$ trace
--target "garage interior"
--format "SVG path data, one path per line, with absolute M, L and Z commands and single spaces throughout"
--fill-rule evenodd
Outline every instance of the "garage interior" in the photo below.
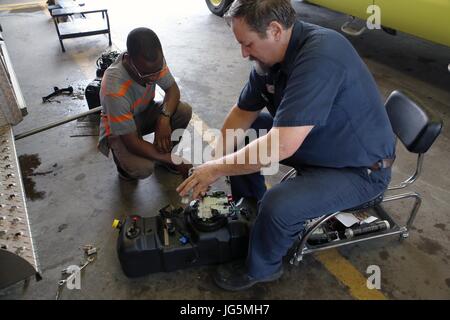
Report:
M 372 30 L 355 37 L 346 35 L 368 66 L 376 81 L 384 100 L 395 90 L 400 90 L 433 111 L 444 123 L 443 131 L 426 155 L 422 175 L 410 189 L 421 194 L 423 201 L 408 239 L 400 242 L 397 237 L 379 239 L 307 255 L 298 267 L 286 263 L 283 277 L 275 282 L 260 284 L 243 292 L 227 292 L 215 286 L 211 275 L 215 266 L 204 266 L 153 274 L 132 280 L 123 274 L 117 257 L 116 246 L 118 231 L 110 227 L 114 219 L 122 219 L 128 215 L 155 216 L 161 208 L 169 204 L 177 205 L 181 200 L 175 189 L 183 180 L 159 167 L 150 178 L 137 182 L 126 182 L 119 179 L 114 162 L 97 151 L 96 122 L 76 120 L 19 140 L 15 142 L 22 173 L 30 225 L 42 280 L 31 280 L 27 286 L 21 281 L 0 291 L 0 299 L 55 299 L 62 270 L 68 266 L 83 262 L 83 245 L 93 245 L 98 251 L 96 260 L 82 272 L 82 290 L 61 290 L 59 300 L 91 299 L 264 299 L 299 300 L 322 299 L 330 300 L 377 299 L 450 299 L 450 214 L 450 132 L 447 124 L 450 117 L 450 48 L 402 33 L 392 36 L 380 30 Z M 223 18 L 213 15 L 203 1 L 130 0 L 126 4 L 116 1 L 105 2 L 111 25 L 112 47 L 108 43 L 108 35 L 100 35 L 63 40 L 66 52 L 62 52 L 54 24 L 46 4 L 32 5 L 26 0 L 0 1 L 0 20 L 6 45 L 29 113 L 13 129 L 15 135 L 88 110 L 84 89 L 96 76 L 96 60 L 105 52 L 111 50 L 125 51 L 127 33 L 134 28 L 143 26 L 153 29 L 160 38 L 166 60 L 180 88 L 181 98 L 193 107 L 193 121 L 201 121 L 207 128 L 220 128 L 230 108 L 237 100 L 251 69 L 251 64 L 241 56 L 240 47 Z M 304 2 L 292 1 L 301 20 L 339 31 L 349 16 Z M 393 183 L 404 181 L 414 172 L 416 158 L 398 144 L 396 161 L 393 168 Z M 370 290 L 366 287 L 367 267 L 378 265 L 381 271 L 381 290 Z M 398 219 L 403 219 L 412 206 L 410 201 L 388 205 Z M 42 98 L 52 92 L 54 87 L 63 88 L 73 86 L 74 94 L 58 96 L 44 104 Z M 268 179 L 269 186 L 277 183 L 288 169 L 284 167 L 279 174 Z M 221 180 L 216 187 L 220 189 L 230 188 Z

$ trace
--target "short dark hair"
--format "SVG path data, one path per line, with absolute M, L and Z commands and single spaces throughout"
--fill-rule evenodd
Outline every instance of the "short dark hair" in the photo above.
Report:
M 133 30 L 128 34 L 127 41 L 127 49 L 128 53 L 132 58 L 143 57 L 146 61 L 153 62 L 157 60 L 159 56 L 162 52 L 162 47 L 160 41 L 158 37 L 154 31 L 148 28 L 141 27 Z
M 232 18 L 243 18 L 250 28 L 253 31 L 257 32 L 261 38 L 266 38 L 266 31 L 269 25 L 273 21 L 279 22 L 286 30 L 294 24 L 296 17 L 296 13 L 289 0 L 235 0 L 225 14 L 226 21 L 230 22 Z

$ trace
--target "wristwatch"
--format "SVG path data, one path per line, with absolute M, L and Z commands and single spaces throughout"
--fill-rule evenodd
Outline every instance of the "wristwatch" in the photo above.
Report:
M 167 111 L 166 107 L 164 104 L 160 112 L 163 116 L 170 118 L 171 117 L 171 113 Z

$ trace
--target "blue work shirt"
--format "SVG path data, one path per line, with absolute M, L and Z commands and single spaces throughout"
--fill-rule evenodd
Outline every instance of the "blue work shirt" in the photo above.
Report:
M 258 111 L 266 107 L 274 119 L 273 127 L 282 127 L 315 126 L 298 150 L 288 161 L 300 165 L 307 165 L 337 168 L 350 167 L 370 167 L 382 159 L 393 158 L 395 153 L 395 137 L 386 111 L 376 84 L 367 67 L 347 39 L 337 32 L 297 20 L 293 26 L 291 38 L 283 62 L 272 66 L 267 74 L 261 76 L 253 68 L 248 82 L 242 91 L 238 101 L 238 108 L 249 111 Z

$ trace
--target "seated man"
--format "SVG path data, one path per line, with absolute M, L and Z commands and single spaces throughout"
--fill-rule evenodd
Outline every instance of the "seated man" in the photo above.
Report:
M 186 177 L 191 166 L 188 164 L 174 165 L 171 156 L 172 147 L 171 134 L 173 130 L 186 128 L 191 118 L 192 110 L 189 105 L 180 101 L 180 91 L 165 61 L 161 44 L 157 36 L 152 30 L 145 28 L 138 28 L 131 31 L 127 38 L 127 52 L 121 54 L 113 64 L 108 68 L 103 76 L 100 95 L 103 111 L 101 116 L 99 146 L 99 150 L 108 157 L 110 148 L 120 177 L 127 180 L 136 179 L 143 179 L 152 174 L 155 162 L 163 165 L 170 170 L 180 173 Z M 164 101 L 160 104 L 154 101 L 156 84 L 165 91 Z M 141 137 L 155 131 L 155 139 L 153 144 L 146 141 Z
M 223 138 L 227 129 L 269 129 L 268 133 L 259 137 L 238 151 L 205 163 L 194 169 L 192 175 L 176 189 L 183 196 L 193 189 L 192 196 L 197 198 L 206 192 L 208 186 L 222 176 L 231 176 L 231 185 L 234 198 L 252 197 L 259 201 L 258 214 L 251 232 L 246 264 L 234 269 L 220 268 L 215 276 L 216 283 L 224 289 L 239 290 L 248 288 L 256 283 L 275 280 L 282 275 L 282 259 L 303 229 L 306 220 L 358 206 L 376 197 L 386 189 L 390 181 L 392 164 L 395 156 L 395 136 L 375 82 L 367 67 L 347 40 L 337 32 L 297 20 L 295 11 L 288 0 L 235 0 L 226 14 L 235 37 L 240 44 L 243 57 L 254 61 L 256 65 L 236 104 L 226 118 L 222 130 Z M 266 161 L 261 158 L 260 148 L 264 149 L 278 150 L 278 157 L 272 157 L 271 162 L 287 164 L 297 169 L 299 173 L 296 177 L 279 184 L 266 191 L 263 178 L 259 173 Z M 225 138 L 219 148 L 226 150 L 227 143 Z M 246 159 L 245 163 L 236 164 L 236 159 Z M 269 113 L 260 112 L 266 106 Z M 258 161 L 251 163 L 252 158 Z

